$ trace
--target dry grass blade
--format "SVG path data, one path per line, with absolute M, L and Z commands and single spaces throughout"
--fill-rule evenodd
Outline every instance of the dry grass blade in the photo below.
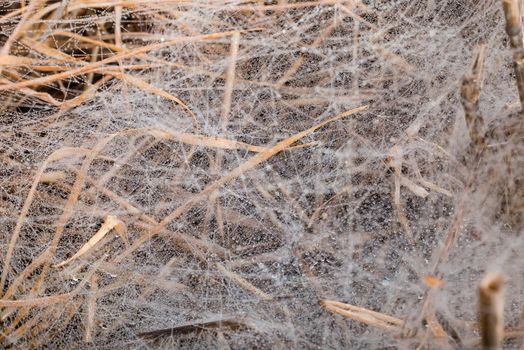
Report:
M 80 105 L 95 94 L 98 88 L 113 78 L 114 77 L 109 74 L 104 76 L 104 77 L 88 87 L 84 92 L 77 96 L 69 100 L 65 101 L 61 103 L 60 108 L 63 112 L 64 111 L 68 110 Z
M 434 312 L 431 312 L 426 318 L 426 320 L 431 331 L 436 338 L 445 338 L 449 336 L 438 321 L 436 317 Z
M 167 140 L 172 139 L 183 143 L 189 145 L 221 149 L 238 150 L 246 150 L 258 153 L 266 151 L 269 148 L 252 145 L 246 143 L 213 136 L 209 136 L 187 133 L 179 133 L 175 131 L 168 131 L 157 129 L 145 129 L 143 130 L 156 138 Z
M 466 123 L 467 123 L 471 140 L 477 148 L 482 146 L 485 142 L 485 130 L 484 119 L 480 113 L 478 104 L 482 85 L 484 54 L 485 47 L 481 46 L 474 62 L 472 70 L 463 78 L 461 90 L 462 103 L 464 108 Z
M 395 207 L 399 221 L 404 229 L 405 232 L 408 239 L 412 241 L 414 237 L 413 232 L 409 224 L 409 222 L 405 212 L 404 206 L 401 201 L 401 183 L 419 196 L 423 197 L 423 198 L 427 196 L 427 191 L 419 186 L 418 186 L 407 179 L 401 180 L 404 178 L 402 174 L 403 155 L 401 147 L 394 145 L 390 150 L 387 157 L 387 161 L 394 171 L 394 182 L 393 203 Z
M 198 122 L 194 113 L 183 101 L 176 97 L 159 88 L 155 87 L 148 83 L 138 78 L 131 75 L 112 71 L 110 74 L 131 84 L 143 90 L 160 96 L 172 101 L 181 106 L 188 112 L 193 119 L 198 128 Z
M 66 62 L 76 64 L 84 64 L 87 62 L 84 62 L 63 52 L 56 49 L 52 48 L 47 45 L 30 38 L 26 37 L 20 41 L 25 45 L 36 51 L 42 54 L 57 60 L 60 62 Z
M 122 239 L 123 241 L 127 243 L 127 239 L 126 230 L 125 224 L 115 216 L 109 214 L 105 219 L 102 225 L 95 235 L 86 243 L 73 255 L 69 258 L 53 266 L 56 268 L 64 266 L 75 260 L 79 258 L 90 250 L 112 230 L 114 229 Z
M 50 171 L 42 174 L 40 178 L 40 183 L 49 184 L 50 184 L 65 180 L 66 176 L 67 176 L 65 172 L 61 171 Z
M 93 335 L 95 319 L 96 309 L 96 293 L 98 288 L 97 275 L 98 274 L 94 273 L 91 278 L 90 285 L 90 294 L 87 299 L 87 314 L 86 316 L 87 320 L 85 330 L 85 337 L 84 335 L 85 342 L 91 342 L 93 339 Z
M 31 65 L 37 65 L 45 63 L 52 63 L 52 61 L 39 60 L 27 57 L 23 57 L 11 55 L 0 55 L 0 61 L 4 67 L 22 66 Z M 7 81 L 3 81 L 3 83 L 10 83 Z
M 419 186 L 412 181 L 406 177 L 401 175 L 400 178 L 400 183 L 401 185 L 406 187 L 407 188 L 416 195 L 422 198 L 426 198 L 429 194 L 423 187 Z
M 10 307 L 14 308 L 23 307 L 41 307 L 50 305 L 58 303 L 62 303 L 72 298 L 72 296 L 69 292 L 68 293 L 58 295 L 42 297 L 37 297 L 29 299 L 11 300 L 0 300 L 0 307 L 6 307 L 4 308 Z
M 353 305 L 331 300 L 321 300 L 320 302 L 327 310 L 366 324 L 372 326 L 389 330 L 400 331 L 405 321 L 391 316 Z
M 116 5 L 114 9 L 115 17 L 115 42 L 116 46 L 122 46 L 122 32 L 121 28 L 122 14 L 122 6 L 118 5 Z
M 233 272 L 227 269 L 220 263 L 216 263 L 215 265 L 217 269 L 230 279 L 237 283 L 242 287 L 247 290 L 264 300 L 271 300 L 272 296 L 264 292 L 255 286 L 244 278 Z
M 231 330 L 236 330 L 248 327 L 248 325 L 243 317 L 233 317 L 229 318 L 221 318 L 217 320 L 207 320 L 191 322 L 171 328 L 139 333 L 138 336 L 145 339 L 155 339 L 161 337 L 166 337 L 179 335 L 206 330 L 227 328 Z
M 42 92 L 38 92 L 32 89 L 28 88 L 22 88 L 18 91 L 28 96 L 35 97 L 52 105 L 58 107 L 62 105 L 62 102 L 58 101 L 50 95 L 48 93 Z M 8 79 L 0 78 L 0 82 L 5 83 L 9 83 Z
M 224 131 L 230 113 L 231 105 L 231 101 L 233 93 L 235 74 L 236 63 L 238 54 L 240 39 L 240 33 L 238 32 L 233 34 L 231 38 L 230 63 L 227 70 L 226 77 L 225 89 L 224 98 L 222 106 L 222 115 L 221 115 L 223 122 L 222 128 Z

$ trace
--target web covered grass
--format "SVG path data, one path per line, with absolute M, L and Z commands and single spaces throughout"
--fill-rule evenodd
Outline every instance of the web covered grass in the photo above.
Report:
M 106 1 L 35 1 L 7 4 L 1 9 L 0 105 L 0 267 L 0 343 L 6 348 L 234 348 L 465 348 L 480 344 L 477 308 L 477 285 L 488 270 L 502 272 L 505 276 L 505 347 L 518 348 L 522 341 L 524 240 L 523 129 L 505 127 L 521 115 L 500 1 L 449 1 L 210 1 Z M 484 153 L 474 154 L 460 94 L 462 79 L 470 70 L 479 44 L 485 44 L 482 89 L 479 105 L 489 131 Z M 107 218 L 119 223 L 118 231 L 107 225 Z

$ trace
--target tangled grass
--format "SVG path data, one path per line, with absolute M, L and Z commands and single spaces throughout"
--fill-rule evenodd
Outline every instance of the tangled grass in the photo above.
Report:
M 35 0 L 3 2 L 0 8 L 0 240 L 0 342 L 4 348 L 20 349 L 279 348 L 461 349 L 478 347 L 523 348 L 524 243 L 524 132 L 519 93 L 519 53 L 519 31 L 505 31 L 503 6 L 499 0 L 380 1 L 340 0 L 309 1 Z M 520 8 L 505 0 L 507 22 L 519 27 Z

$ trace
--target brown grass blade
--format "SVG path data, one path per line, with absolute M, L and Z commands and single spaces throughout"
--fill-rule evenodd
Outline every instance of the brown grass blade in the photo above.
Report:
M 104 238 L 107 233 L 114 229 L 123 240 L 127 243 L 126 229 L 125 224 L 115 216 L 109 214 L 105 219 L 105 220 L 101 227 L 93 237 L 78 250 L 74 255 L 62 262 L 52 266 L 56 268 L 64 266 L 75 260 L 79 258 L 93 248 L 98 242 Z
M 321 305 L 330 311 L 344 316 L 369 325 L 389 330 L 393 330 L 400 331 L 404 321 L 400 319 L 364 308 L 332 300 L 320 300 Z

